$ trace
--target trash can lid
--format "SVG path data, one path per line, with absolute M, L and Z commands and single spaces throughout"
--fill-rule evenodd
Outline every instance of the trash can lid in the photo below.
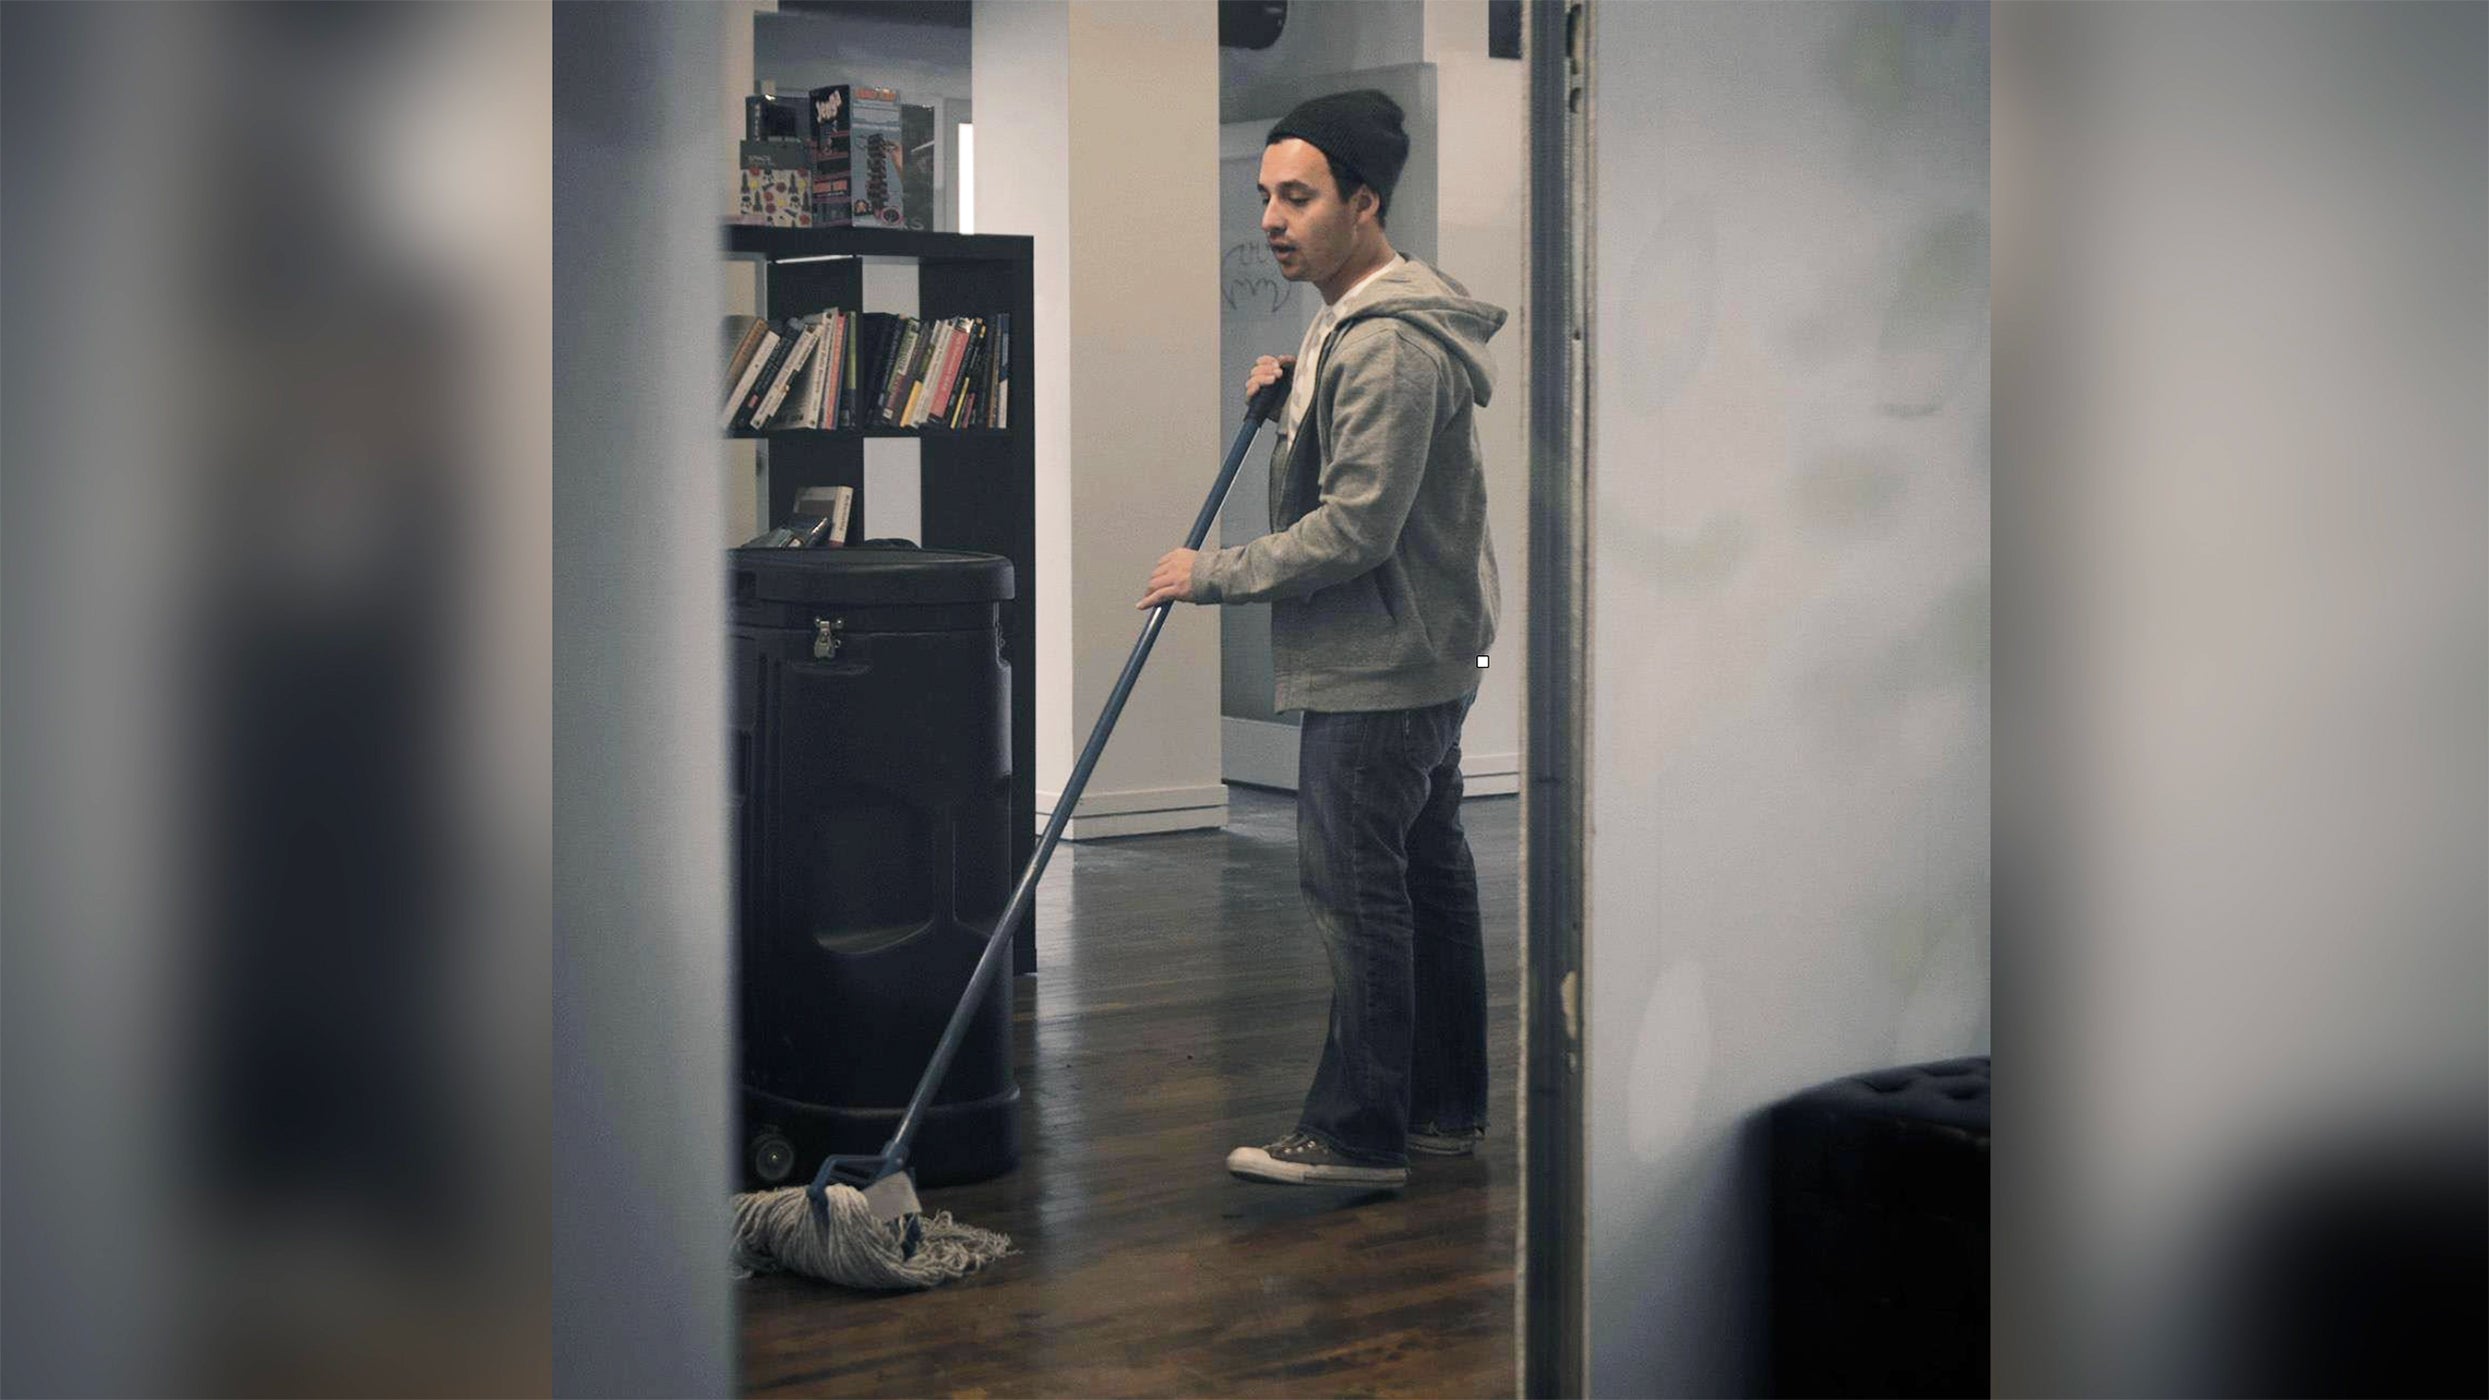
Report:
M 964 551 L 866 546 L 811 548 L 738 548 L 730 551 L 734 601 L 785 602 L 853 607 L 929 606 L 1001 602 L 1015 598 L 1012 562 L 1004 556 Z

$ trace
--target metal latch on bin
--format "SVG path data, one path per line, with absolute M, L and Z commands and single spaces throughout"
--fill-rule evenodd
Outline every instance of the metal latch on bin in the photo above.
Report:
M 842 643 L 843 619 L 816 619 L 813 655 L 816 660 L 830 660 L 835 658 Z

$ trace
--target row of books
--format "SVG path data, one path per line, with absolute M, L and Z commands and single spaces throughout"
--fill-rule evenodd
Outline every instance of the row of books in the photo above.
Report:
M 834 308 L 777 322 L 751 316 L 730 316 L 725 323 L 727 366 L 720 427 L 731 429 L 1004 428 L 1009 426 L 1010 317 L 926 319 Z

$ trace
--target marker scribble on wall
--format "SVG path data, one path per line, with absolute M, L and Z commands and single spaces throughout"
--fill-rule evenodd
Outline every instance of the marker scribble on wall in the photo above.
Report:
M 1222 257 L 1222 295 L 1228 310 L 1275 318 L 1285 307 L 1297 288 L 1281 276 L 1266 246 L 1255 241 L 1240 241 L 1229 246 Z

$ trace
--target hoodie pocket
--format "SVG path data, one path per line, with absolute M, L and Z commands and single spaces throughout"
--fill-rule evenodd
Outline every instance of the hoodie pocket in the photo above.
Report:
M 1432 637 L 1398 559 L 1389 560 L 1366 576 L 1372 583 L 1376 597 L 1393 632 L 1406 644 L 1405 661 L 1432 659 Z
M 1314 656 L 1351 672 L 1375 673 L 1397 671 L 1433 660 L 1429 636 L 1395 562 L 1386 564 L 1307 599 L 1307 632 Z

